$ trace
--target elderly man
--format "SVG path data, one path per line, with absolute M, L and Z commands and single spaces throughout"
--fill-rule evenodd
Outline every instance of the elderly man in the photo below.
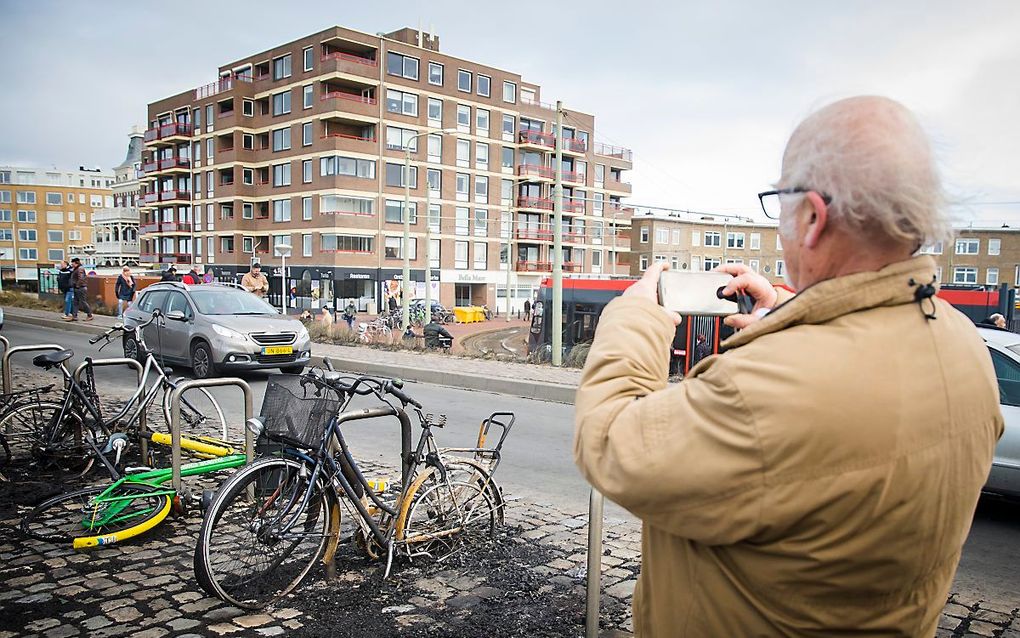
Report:
M 896 102 L 872 96 L 835 102 L 807 118 L 793 133 L 783 157 L 781 179 L 770 196 L 780 200 L 780 231 L 793 297 L 742 266 L 723 267 L 733 278 L 726 293 L 741 289 L 757 300 L 753 314 L 730 316 L 726 323 L 743 329 L 724 343 L 725 354 L 703 359 L 678 386 L 666 386 L 669 343 L 679 318 L 657 306 L 655 288 L 662 266 L 656 265 L 603 312 L 577 395 L 575 461 L 592 484 L 643 520 L 642 571 L 634 597 L 634 625 L 638 636 L 933 636 L 1003 424 L 990 357 L 971 321 L 934 295 L 935 263 L 929 256 L 912 257 L 921 245 L 946 235 L 947 221 L 938 213 L 940 186 L 926 137 L 910 112 Z

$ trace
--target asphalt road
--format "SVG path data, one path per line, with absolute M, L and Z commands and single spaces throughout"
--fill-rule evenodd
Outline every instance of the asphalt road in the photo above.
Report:
M 435 434 L 441 446 L 473 446 L 480 420 L 493 411 L 514 411 L 518 420 L 504 448 L 504 459 L 497 476 L 509 493 L 576 511 L 587 510 L 589 490 L 572 463 L 573 406 L 426 384 L 409 384 L 406 391 L 432 411 L 448 415 L 448 426 Z M 961 561 L 952 592 L 1020 607 L 1020 508 L 1020 504 L 984 498 L 979 506 Z M 395 421 L 352 423 L 344 433 L 358 458 L 380 460 L 392 465 L 398 464 L 399 434 Z M 88 335 L 43 328 L 9 321 L 1 333 L 15 345 L 46 342 L 58 343 L 75 351 L 75 363 L 84 356 L 103 357 L 123 356 L 119 346 L 114 343 L 101 353 L 87 342 Z M 216 388 L 214 393 L 239 436 L 243 411 L 240 393 L 232 388 Z M 98 382 L 122 389 L 134 388 L 134 372 L 111 368 L 97 371 Z M 260 407 L 268 373 L 259 372 L 245 375 L 254 392 L 256 413 Z M 607 503 L 607 519 L 630 519 L 629 514 L 613 504 Z M 14 358 L 15 386 L 18 366 L 30 366 L 29 356 Z

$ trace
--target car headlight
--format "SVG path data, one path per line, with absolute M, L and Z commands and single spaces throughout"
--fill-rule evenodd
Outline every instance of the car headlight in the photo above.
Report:
M 212 327 L 217 334 L 226 338 L 241 340 L 245 340 L 247 338 L 242 333 L 218 324 L 213 324 Z
M 297 334 L 297 340 L 300 341 L 304 340 L 309 339 L 309 332 L 305 326 L 302 326 Z

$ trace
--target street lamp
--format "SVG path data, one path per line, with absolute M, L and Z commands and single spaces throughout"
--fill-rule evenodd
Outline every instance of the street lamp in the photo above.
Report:
M 410 322 L 410 260 L 409 256 L 410 236 L 410 167 L 412 142 L 420 138 L 436 133 L 443 135 L 458 132 L 454 127 L 446 129 L 427 129 L 410 137 L 404 144 L 405 156 L 405 161 L 403 178 L 405 191 L 404 202 L 402 214 L 404 227 L 402 251 L 403 259 L 401 294 L 402 298 L 402 312 L 401 331 L 405 333 Z M 426 188 L 425 215 L 426 224 L 425 253 L 426 280 L 425 285 L 425 323 L 431 323 L 431 287 L 430 244 L 431 237 L 429 220 L 430 196 L 430 186 L 428 182 L 428 164 L 426 160 L 425 167 L 425 184 Z
M 281 258 L 281 302 L 282 314 L 287 315 L 287 291 L 286 260 L 291 254 L 292 246 L 288 244 L 278 244 L 274 246 L 274 256 Z

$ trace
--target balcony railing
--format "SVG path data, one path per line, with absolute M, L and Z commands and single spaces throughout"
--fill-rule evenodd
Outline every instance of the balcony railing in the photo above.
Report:
M 596 142 L 594 149 L 595 154 L 606 157 L 610 157 L 624 160 L 630 162 L 632 161 L 632 151 L 626 148 L 607 145 L 605 144 Z
M 158 232 L 159 230 L 159 223 L 151 223 L 149 224 L 144 224 L 139 226 L 139 234 L 142 235 Z
M 163 263 L 167 263 L 190 264 L 192 260 L 192 256 L 187 253 L 162 253 L 160 260 Z
M 155 192 L 145 193 L 143 200 L 147 204 L 153 203 L 159 201 L 159 194 Z
M 321 61 L 342 60 L 373 67 L 377 67 L 378 63 L 376 60 L 359 56 L 353 54 L 342 52 L 333 52 L 322 55 Z
M 372 105 L 376 104 L 376 100 L 373 98 L 341 91 L 332 91 L 322 95 L 319 101 L 323 101 L 331 99 L 342 99 Z
M 569 151 L 579 153 L 585 153 L 587 149 L 587 145 L 584 140 L 573 138 L 563 138 L 563 148 Z
M 573 171 L 562 171 L 562 179 L 566 181 L 578 183 L 583 183 L 585 178 L 581 173 Z
M 191 194 L 189 191 L 181 190 L 167 190 L 160 193 L 160 201 L 183 200 L 191 200 Z
M 553 210 L 553 201 L 545 198 L 531 197 L 522 197 L 517 198 L 517 206 L 521 208 L 530 208 L 546 210 Z
M 517 174 L 520 176 L 535 176 L 550 179 L 554 179 L 554 172 L 552 168 L 547 166 L 530 164 L 517 165 Z
M 555 148 L 555 137 L 551 134 L 530 130 L 522 130 L 519 134 L 519 143 L 526 144 L 524 143 L 540 145 L 552 148 Z
M 159 229 L 163 232 L 190 232 L 192 226 L 190 222 L 162 222 Z
M 565 261 L 567 262 L 563 262 L 562 267 L 563 271 L 568 272 L 581 272 L 583 269 L 583 264 L 576 262 Z
M 585 239 L 585 232 L 564 232 L 562 236 L 563 241 L 570 243 L 583 243 Z
M 141 253 L 139 256 L 139 260 L 144 263 L 157 263 L 159 260 L 159 255 L 155 253 Z
M 552 241 L 553 235 L 551 231 L 542 229 L 524 228 L 519 228 L 515 230 L 515 236 L 517 240 L 532 241 Z
M 191 124 L 179 122 L 172 122 L 147 130 L 143 137 L 146 142 L 150 142 L 175 136 L 191 136 Z
M 158 162 L 149 162 L 142 165 L 141 170 L 141 174 L 151 173 L 158 170 Z
M 563 198 L 563 210 L 566 212 L 583 214 L 585 211 L 585 201 L 580 199 Z
M 159 165 L 160 170 L 165 170 L 177 168 L 181 168 L 190 169 L 191 165 L 191 161 L 190 158 L 178 157 L 165 158 L 167 159 L 160 160 Z
M 541 261 L 517 261 L 515 265 L 516 272 L 549 272 L 552 270 L 552 266 L 551 262 Z
M 337 138 L 345 139 L 349 139 L 354 141 L 369 142 L 374 142 L 377 140 L 373 137 L 364 137 L 340 133 L 330 133 L 322 136 L 322 139 Z
M 237 82 L 251 83 L 253 78 L 249 75 L 237 75 L 239 76 L 224 77 L 212 83 L 199 87 L 195 89 L 195 100 L 200 100 L 233 89 Z

